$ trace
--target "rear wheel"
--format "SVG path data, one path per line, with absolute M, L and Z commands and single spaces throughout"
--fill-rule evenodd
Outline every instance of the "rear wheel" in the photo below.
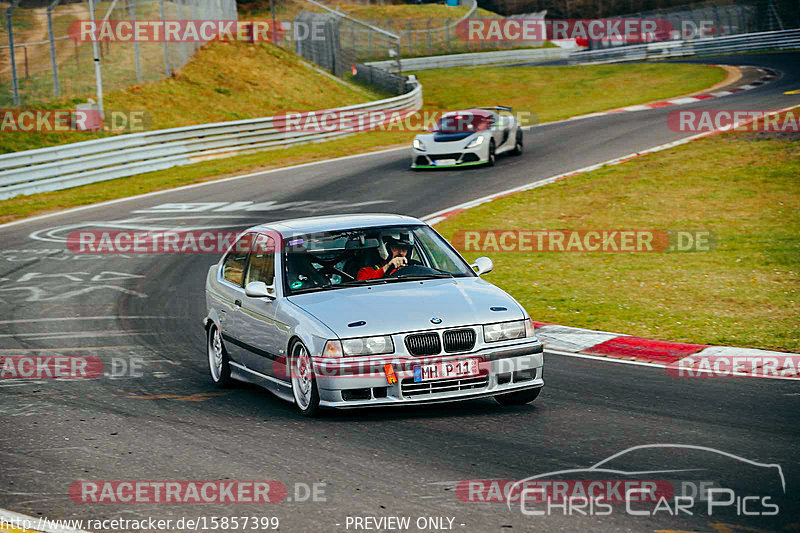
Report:
M 488 166 L 494 166 L 496 161 L 495 146 L 495 145 L 493 138 L 490 142 L 489 147 L 489 151 L 488 158 L 487 162 Z
M 534 401 L 539 395 L 541 391 L 541 387 L 525 390 L 521 391 L 498 395 L 494 397 L 497 402 L 504 406 L 523 405 Z
M 230 367 L 227 354 L 225 350 L 219 330 L 213 323 L 208 329 L 207 336 L 207 351 L 210 375 L 212 380 L 218 387 L 223 388 L 227 387 L 233 384 Z
M 300 341 L 296 341 L 293 345 L 290 352 L 290 372 L 293 394 L 297 408 L 303 416 L 312 417 L 318 414 L 319 408 L 319 394 L 314 376 L 313 368 L 311 358 L 307 349 Z
M 515 156 L 521 155 L 523 151 L 523 136 L 522 131 L 518 129 L 517 131 L 515 145 L 514 149 L 510 153 Z

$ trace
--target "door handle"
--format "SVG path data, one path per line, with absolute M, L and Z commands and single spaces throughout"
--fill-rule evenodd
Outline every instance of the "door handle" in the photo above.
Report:
M 241 300 L 237 299 L 236 301 L 235 299 L 234 305 L 237 307 L 241 307 L 242 303 Z

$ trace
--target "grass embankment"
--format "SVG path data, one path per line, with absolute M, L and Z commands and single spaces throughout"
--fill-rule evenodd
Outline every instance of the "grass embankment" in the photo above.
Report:
M 215 42 L 208 45 L 198 52 L 196 57 L 172 78 L 107 93 L 104 100 L 105 110 L 146 111 L 151 120 L 149 129 L 161 129 L 181 126 L 268 116 L 284 111 L 323 109 L 354 104 L 381 97 L 378 93 L 361 87 L 349 86 L 316 71 L 301 63 L 296 55 L 267 43 L 252 44 Z M 5 153 L 81 141 L 106 136 L 111 133 L 75 132 L 53 133 L 17 132 L 0 134 L 0 153 Z M 49 109 L 68 109 L 85 100 L 75 99 L 38 106 Z
M 154 128 L 269 115 L 289 109 L 322 109 L 370 99 L 296 63 L 294 56 L 265 44 L 256 46 L 218 44 L 202 51 L 176 78 L 132 88 L 109 95 L 108 108 L 147 109 L 156 120 Z M 541 121 L 555 120 L 582 113 L 642 102 L 653 97 L 662 98 L 702 89 L 720 81 L 726 75 L 722 69 L 702 65 L 665 64 L 574 67 L 553 67 L 450 69 L 443 72 L 427 71 L 420 73 L 427 110 L 449 110 L 473 106 L 503 104 L 535 112 Z M 60 191 L 0 201 L 0 223 L 41 213 L 214 179 L 223 176 L 336 157 L 409 143 L 415 132 L 392 130 L 357 134 L 340 140 L 270 151 L 211 161 Z M 59 143 L 58 134 L 4 134 L 0 139 L 9 148 L 15 135 L 14 145 L 32 147 Z M 69 141 L 91 139 L 91 134 L 73 133 Z M 485 78 L 493 89 L 480 91 L 474 88 Z M 216 88 L 227 88 L 231 94 L 221 94 Z M 238 59 L 231 63 L 230 57 L 235 51 Z M 498 81 L 502 75 L 506 77 L 505 85 Z M 549 83 L 540 82 L 543 75 Z M 660 85 L 654 92 L 651 85 Z
M 578 176 L 476 207 L 444 221 L 436 228 L 449 238 L 458 230 L 497 229 L 610 229 L 710 230 L 717 238 L 717 247 L 708 252 L 616 253 L 466 253 L 469 259 L 488 254 L 497 265 L 488 279 L 513 294 L 536 320 L 682 342 L 753 347 L 789 351 L 800 351 L 800 183 L 800 136 L 735 132 L 718 135 Z

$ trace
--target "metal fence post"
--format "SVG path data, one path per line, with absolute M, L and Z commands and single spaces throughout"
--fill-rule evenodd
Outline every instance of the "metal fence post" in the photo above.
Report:
M 143 80 L 142 77 L 141 61 L 140 52 L 139 42 L 134 39 L 133 41 L 134 49 L 137 83 L 141 84 Z M 130 18 L 133 23 L 137 20 L 136 7 L 136 0 L 129 0 L 128 5 Z
M 427 34 L 426 32 L 427 39 L 427 43 L 428 55 L 432 55 L 431 33 L 431 18 L 429 18 L 427 22 Z
M 368 34 L 368 52 L 367 57 L 372 58 L 373 56 L 373 31 L 369 29 Z M 374 20 L 371 20 L 368 22 L 372 25 L 376 24 Z
M 412 41 L 412 39 L 414 36 L 412 29 L 412 23 L 411 19 L 408 19 L 407 23 L 408 31 L 408 40 L 409 52 L 409 56 L 413 56 L 414 54 L 414 45 Z
M 57 59 L 56 54 L 54 29 L 52 19 L 52 15 L 53 11 L 60 1 L 61 0 L 54 0 L 47 8 L 47 13 L 48 34 L 50 49 L 51 61 L 51 65 L 53 73 L 54 87 L 54 96 L 56 97 L 60 96 L 60 90 Z
M 103 102 L 103 91 L 102 76 L 101 63 L 99 55 L 99 48 L 97 39 L 93 38 L 92 42 L 93 52 L 93 56 L 96 84 L 98 102 L 97 102 L 101 116 L 103 116 L 104 111 Z M 96 23 L 95 8 L 95 0 L 89 0 L 90 19 Z
M 16 62 L 13 33 L 13 26 L 11 16 L 12 12 L 19 4 L 21 0 L 14 0 L 12 4 L 6 9 L 6 23 L 7 27 L 10 56 L 12 74 L 13 92 L 13 96 L 14 106 L 20 106 L 19 85 L 16 68 Z
M 172 71 L 170 63 L 169 50 L 167 41 L 164 38 L 163 47 L 163 51 L 165 66 L 165 71 L 167 76 L 170 77 L 172 76 Z M 165 20 L 164 5 L 164 0 L 159 0 L 159 13 L 161 22 L 164 23 L 166 19 Z

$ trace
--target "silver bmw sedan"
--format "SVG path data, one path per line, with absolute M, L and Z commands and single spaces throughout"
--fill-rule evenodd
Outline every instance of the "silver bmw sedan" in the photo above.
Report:
M 417 219 L 401 215 L 361 214 L 292 219 L 256 226 L 242 233 L 220 261 L 209 269 L 206 282 L 207 315 L 204 320 L 210 376 L 221 388 L 236 380 L 254 383 L 295 404 L 303 415 L 314 416 L 321 409 L 446 402 L 493 396 L 501 405 L 518 405 L 535 401 L 542 387 L 543 346 L 534 333 L 533 323 L 524 308 L 508 294 L 480 277 L 493 269 L 492 260 L 483 256 L 470 265 L 432 227 Z

